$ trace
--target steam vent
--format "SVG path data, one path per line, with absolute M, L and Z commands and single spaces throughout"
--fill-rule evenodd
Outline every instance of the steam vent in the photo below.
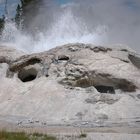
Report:
M 17 126 L 37 126 L 58 125 L 78 127 L 130 127 L 136 127 L 140 126 L 140 56 L 130 49 L 120 45 L 116 48 L 112 46 L 97 46 L 90 44 L 80 44 L 69 44 L 57 47 L 45 52 L 32 54 L 28 55 L 22 52 L 9 47 L 1 46 L 0 49 L 0 112 L 0 120 L 14 124 Z

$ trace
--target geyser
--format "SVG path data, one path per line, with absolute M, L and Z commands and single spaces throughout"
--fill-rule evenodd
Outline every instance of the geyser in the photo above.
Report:
M 130 3 L 129 5 L 125 2 L 129 0 L 120 0 L 116 1 L 108 0 L 106 2 L 99 0 L 100 1 L 92 0 L 77 0 L 67 1 L 67 3 L 59 3 L 54 0 L 50 0 L 46 1 L 40 0 L 36 5 L 36 11 L 33 11 L 32 5 L 27 7 L 28 13 L 29 14 L 25 13 L 25 20 L 24 18 L 26 24 L 25 28 L 17 29 L 15 23 L 12 21 L 6 21 L 5 28 L 2 35 L 1 43 L 11 44 L 15 47 L 29 53 L 36 52 L 40 52 L 58 46 L 69 43 L 92 43 L 97 45 L 108 44 L 126 44 L 138 50 L 139 42 L 138 36 L 140 35 L 139 28 L 140 30 L 139 10 L 134 9 Z M 140 3 L 134 0 L 134 4 Z M 134 34 L 132 39 L 131 34 Z M 138 4 L 137 9 L 140 8 Z

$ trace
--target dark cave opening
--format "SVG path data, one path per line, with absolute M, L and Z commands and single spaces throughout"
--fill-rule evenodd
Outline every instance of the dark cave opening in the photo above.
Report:
M 27 82 L 35 80 L 37 76 L 37 72 L 36 69 L 32 68 L 28 69 L 22 69 L 18 74 L 18 78 L 23 82 Z
M 99 85 L 94 87 L 96 88 L 98 92 L 103 93 L 108 93 L 115 94 L 115 90 L 114 87 L 110 86 Z
M 22 81 L 23 82 L 28 82 L 33 80 L 37 77 L 34 75 L 28 75 L 28 76 L 23 78 Z
M 58 60 L 63 61 L 68 61 L 69 59 L 69 57 L 64 55 L 60 55 L 59 57 L 58 55 Z

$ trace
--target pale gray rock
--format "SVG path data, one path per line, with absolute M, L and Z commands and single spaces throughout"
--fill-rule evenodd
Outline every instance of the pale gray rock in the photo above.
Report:
M 138 125 L 137 121 L 139 120 L 140 112 L 139 110 L 140 106 L 139 93 L 140 95 L 140 71 L 135 64 L 132 63 L 129 57 L 131 50 L 124 48 L 119 49 L 111 47 L 97 46 L 90 44 L 82 44 L 78 43 L 76 44 L 69 44 L 58 47 L 45 52 L 27 55 L 13 49 L 9 52 L 7 48 L 3 47 L 1 50 L 6 53 L 0 53 L 0 105 L 0 118 L 2 117 L 9 121 L 14 122 L 11 118 L 18 118 L 18 122 L 24 122 L 31 118 L 33 123 L 36 119 L 42 124 L 56 124 L 75 125 L 94 126 L 112 126 L 125 124 L 127 126 L 134 126 Z M 20 125 L 24 125 L 24 123 L 20 123 Z
M 11 47 L 3 46 L 5 45 L 0 45 L 0 63 L 9 63 L 15 60 L 26 53 L 23 53 L 25 52 L 19 51 Z
M 8 68 L 9 67 L 7 63 L 0 63 L 0 78 L 5 78 L 6 76 L 6 75 Z

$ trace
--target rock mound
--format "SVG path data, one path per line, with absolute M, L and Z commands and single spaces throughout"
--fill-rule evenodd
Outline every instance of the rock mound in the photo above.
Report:
M 140 64 L 139 56 L 132 55 L 131 51 L 125 48 L 118 49 L 109 47 L 97 46 L 90 44 L 75 44 L 69 44 L 55 48 L 45 52 L 27 55 L 21 53 L 13 49 L 7 49 L 1 46 L 0 48 L 4 53 L 0 53 L 0 78 L 1 82 L 0 87 L 0 115 L 4 116 L 13 116 L 16 118 L 18 115 L 18 120 L 22 120 L 22 118 L 30 118 L 35 119 L 52 124 L 57 123 L 61 124 L 82 125 L 86 121 L 85 125 L 95 126 L 98 125 L 114 125 L 113 121 L 118 125 L 122 125 L 125 121 L 127 125 L 132 121 L 132 125 L 136 125 L 135 121 L 139 120 L 140 112 L 139 110 L 140 106 L 139 93 L 140 95 L 140 75 L 139 62 Z M 18 57 L 17 56 L 13 55 L 18 53 Z M 23 119 L 23 122 L 22 123 L 27 119 Z

